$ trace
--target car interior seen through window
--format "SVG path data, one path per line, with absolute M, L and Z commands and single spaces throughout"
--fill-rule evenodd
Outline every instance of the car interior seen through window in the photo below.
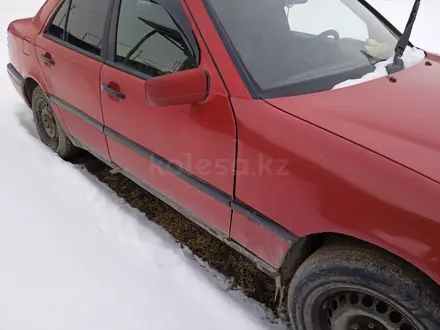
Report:
M 363 41 L 367 40 L 369 37 L 368 25 L 358 16 L 343 2 L 339 0 L 329 0 L 325 1 L 319 0 L 308 0 L 305 4 L 288 7 L 287 5 L 285 8 L 291 32 L 303 33 L 318 36 L 324 31 L 333 30 L 337 31 L 340 38 L 350 38 Z M 317 15 L 320 19 L 310 20 L 310 17 L 316 17 Z
M 115 60 L 118 63 L 152 77 L 159 76 L 196 67 L 195 62 L 189 52 L 181 33 L 171 17 L 164 7 L 154 2 L 146 0 L 122 0 L 120 11 L 117 37 L 116 56 Z
M 261 91 L 262 95 L 267 98 L 314 93 L 332 89 L 337 84 L 352 79 L 357 79 L 374 71 L 377 63 L 389 59 L 393 54 L 398 38 L 358 0 L 208 0 L 219 19 L 247 71 Z
M 101 0 L 97 1 L 83 0 L 66 0 L 55 17 L 51 25 L 48 30 L 48 33 L 90 53 L 100 56 L 101 54 L 106 18 L 111 0 Z M 66 33 L 63 33 L 67 25 Z

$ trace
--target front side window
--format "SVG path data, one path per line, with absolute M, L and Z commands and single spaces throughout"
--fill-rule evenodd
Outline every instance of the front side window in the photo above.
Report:
M 110 0 L 71 0 L 70 11 L 68 16 L 67 29 L 67 42 L 88 52 L 99 56 L 101 54 L 106 18 L 109 8 Z
M 346 80 L 359 78 L 370 72 L 374 71 L 376 63 L 390 58 L 397 43 L 397 37 L 372 13 L 359 0 L 208 0 L 210 5 L 232 43 L 234 50 L 264 97 L 277 97 L 310 93 L 328 90 Z
M 183 37 L 179 29 L 174 21 L 165 8 L 155 2 L 147 0 L 122 0 L 121 4 L 118 27 L 116 47 L 116 53 L 115 62 L 124 66 L 142 73 L 151 77 L 159 76 L 195 67 L 195 62 L 186 45 Z

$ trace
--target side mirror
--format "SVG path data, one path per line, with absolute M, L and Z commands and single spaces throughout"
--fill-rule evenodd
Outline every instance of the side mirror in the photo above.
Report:
M 146 97 L 150 105 L 159 107 L 183 105 L 203 102 L 207 98 L 209 91 L 209 82 L 208 73 L 204 70 L 200 68 L 197 68 L 178 72 L 154 78 L 147 81 L 145 87 Z

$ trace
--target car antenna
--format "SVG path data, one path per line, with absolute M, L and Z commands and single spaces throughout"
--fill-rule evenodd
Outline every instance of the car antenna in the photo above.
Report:
M 393 74 L 403 70 L 404 68 L 404 64 L 402 58 L 405 50 L 409 43 L 409 41 L 413 28 L 415 22 L 420 8 L 421 0 L 415 0 L 415 2 L 408 21 L 405 29 L 403 33 L 399 39 L 395 49 L 395 53 L 394 58 L 392 63 L 386 66 L 388 74 Z

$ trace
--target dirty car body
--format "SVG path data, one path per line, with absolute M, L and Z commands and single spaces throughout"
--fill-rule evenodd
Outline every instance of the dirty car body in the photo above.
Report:
M 66 1 L 48 0 L 35 17 L 12 22 L 8 30 L 10 61 L 8 71 L 17 90 L 35 113 L 34 91 L 37 87 L 44 91 L 56 123 L 74 147 L 86 150 L 164 201 L 249 258 L 276 280 L 280 291 L 286 286 L 306 259 L 323 247 L 336 242 L 375 249 L 416 270 L 430 282 L 440 284 L 440 110 L 440 57 L 429 53 L 422 61 L 395 74 L 334 90 L 334 86 L 351 79 L 358 79 L 374 71 L 376 65 L 391 58 L 400 33 L 365 1 L 333 0 L 323 8 L 320 0 L 299 1 L 165 0 Z M 305 320 L 298 329 L 325 329 L 323 325 L 311 325 Z M 417 328 L 417 320 L 405 323 Z

